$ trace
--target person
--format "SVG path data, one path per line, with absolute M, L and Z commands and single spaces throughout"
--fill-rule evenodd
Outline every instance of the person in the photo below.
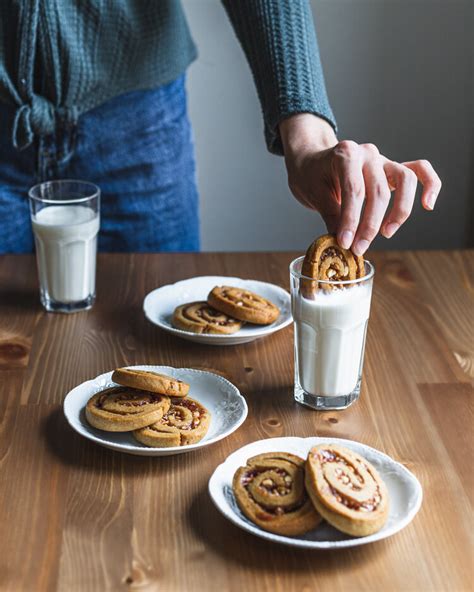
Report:
M 197 53 L 179 0 L 117 0 L 113 2 L 34 0 L 25 4 L 9 0 L 0 3 L 0 217 L 2 221 L 0 252 L 32 252 L 33 240 L 29 218 L 27 188 L 35 183 L 58 178 L 79 178 L 97 183 L 102 191 L 100 249 L 110 251 L 193 251 L 199 249 L 199 214 L 192 135 L 186 107 L 185 72 Z M 330 232 L 336 232 L 340 245 L 362 255 L 379 232 L 390 238 L 411 213 L 418 180 L 423 186 L 421 200 L 425 210 L 433 209 L 442 183 L 428 160 L 398 163 L 380 154 L 375 146 L 336 138 L 336 123 L 327 97 L 309 0 L 222 0 L 251 68 L 262 107 L 266 145 L 272 153 L 284 155 L 290 190 L 301 203 L 320 212 Z

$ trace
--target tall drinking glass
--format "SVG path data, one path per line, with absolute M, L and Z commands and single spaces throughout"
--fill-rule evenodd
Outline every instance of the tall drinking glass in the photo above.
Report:
M 95 299 L 95 284 L 97 239 L 100 223 L 100 189 L 92 183 L 72 180 L 58 180 L 42 183 L 31 188 L 29 192 L 29 200 L 32 224 L 35 240 L 41 302 L 47 311 L 73 313 L 91 308 Z
M 304 257 L 299 257 L 290 264 L 291 295 L 295 332 L 294 344 L 295 372 L 294 398 L 299 402 L 317 410 L 344 409 L 359 398 L 365 345 L 367 327 L 369 318 L 374 271 L 373 265 L 365 260 L 365 269 L 366 275 L 359 279 L 343 281 L 315 280 L 301 274 Z

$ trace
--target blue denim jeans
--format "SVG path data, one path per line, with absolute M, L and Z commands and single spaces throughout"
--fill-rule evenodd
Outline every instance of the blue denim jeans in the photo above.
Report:
M 0 253 L 19 253 L 32 252 L 34 247 L 27 197 L 29 187 L 41 181 L 63 178 L 87 180 L 97 184 L 102 192 L 99 250 L 112 252 L 123 251 L 145 252 L 156 251 L 199 251 L 199 226 L 198 203 L 192 135 L 186 107 L 185 77 L 181 77 L 154 90 L 136 91 L 121 95 L 82 115 L 76 125 L 66 124 L 58 129 L 56 135 L 39 138 L 36 144 L 18 152 L 11 144 L 13 109 L 0 104 Z

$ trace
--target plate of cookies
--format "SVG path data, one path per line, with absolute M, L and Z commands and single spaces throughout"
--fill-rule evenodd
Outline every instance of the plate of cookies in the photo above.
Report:
M 182 453 L 206 446 L 225 438 L 237 429 L 245 420 L 248 410 L 245 399 L 234 385 L 224 378 L 211 372 L 187 368 L 176 368 L 165 366 L 130 366 L 105 373 L 79 385 L 67 394 L 63 407 L 67 421 L 75 431 L 92 441 L 111 449 L 136 455 L 151 456 L 163 456 Z
M 246 445 L 230 455 L 214 472 L 209 482 L 209 493 L 218 510 L 228 519 L 241 528 L 261 538 L 297 547 L 319 549 L 347 548 L 373 542 L 391 536 L 409 524 L 419 510 L 422 500 L 422 488 L 416 477 L 406 468 L 382 452 L 358 442 L 336 438 L 312 437 L 308 438 L 283 437 L 262 440 Z
M 214 276 L 199 276 L 155 289 L 146 296 L 143 304 L 146 317 L 154 324 L 166 331 L 193 342 L 217 345 L 234 345 L 249 342 L 268 335 L 289 325 L 292 321 L 290 296 L 287 291 L 276 285 L 255 280 L 246 280 L 234 277 Z

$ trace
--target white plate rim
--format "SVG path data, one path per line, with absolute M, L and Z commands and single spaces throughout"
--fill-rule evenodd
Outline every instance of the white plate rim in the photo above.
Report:
M 416 476 L 404 466 L 393 458 L 377 449 L 358 441 L 340 438 L 322 437 L 317 436 L 303 437 L 284 437 L 267 438 L 249 443 L 236 450 L 217 466 L 210 478 L 208 484 L 208 492 L 213 503 L 220 513 L 231 522 L 242 529 L 260 538 L 277 543 L 300 548 L 326 550 L 348 548 L 367 544 L 390 537 L 405 528 L 413 519 L 421 507 L 423 496 L 422 486 Z M 315 445 L 319 443 L 334 443 L 343 445 L 349 448 L 354 444 L 370 451 L 394 465 L 413 483 L 416 493 L 416 501 L 404 518 L 397 522 L 389 529 L 364 537 L 357 537 L 340 541 L 311 541 L 270 533 L 249 522 L 245 521 L 230 508 L 221 506 L 214 493 L 214 488 L 219 491 L 219 495 L 223 495 L 219 481 L 221 471 L 226 463 L 243 450 L 271 440 L 277 441 L 275 445 L 277 450 L 282 440 L 286 442 L 306 441 L 311 440 Z
M 147 319 L 153 324 L 168 332 L 179 336 L 186 337 L 205 338 L 207 342 L 216 341 L 227 341 L 231 338 L 238 339 L 255 339 L 271 334 L 284 328 L 291 324 L 293 320 L 291 312 L 291 297 L 288 291 L 281 287 L 272 283 L 254 279 L 246 279 L 237 277 L 225 276 L 195 276 L 172 283 L 161 286 L 147 293 L 143 301 L 143 311 Z M 172 289 L 176 289 L 179 285 L 193 281 L 202 279 L 215 281 L 216 285 L 222 284 L 225 280 L 229 283 L 234 282 L 261 284 L 268 286 L 284 295 L 289 304 L 288 315 L 281 323 L 264 326 L 252 326 L 249 333 L 239 335 L 239 332 L 231 334 L 200 334 L 182 330 L 166 324 L 163 324 L 160 319 L 152 316 L 148 308 L 152 299 L 158 292 Z
M 236 397 L 242 403 L 242 412 L 236 423 L 220 434 L 208 440 L 202 440 L 194 444 L 176 447 L 157 448 L 124 444 L 113 442 L 108 442 L 87 431 L 80 431 L 70 418 L 66 407 L 68 399 L 72 399 L 77 391 L 89 383 L 94 383 L 101 380 L 111 382 L 111 376 L 114 370 L 103 373 L 76 386 L 67 393 L 63 402 L 63 412 L 70 427 L 77 433 L 83 437 L 105 447 L 121 452 L 135 454 L 139 454 L 138 451 L 144 456 L 164 456 L 192 451 L 215 443 L 227 437 L 237 430 L 244 422 L 248 415 L 248 406 L 245 398 L 237 387 L 227 379 L 210 371 L 191 368 L 156 365 L 141 365 L 123 366 L 127 368 L 148 369 L 157 369 L 161 372 L 172 376 L 173 370 L 181 370 L 194 373 L 210 375 L 220 380 L 233 389 Z

